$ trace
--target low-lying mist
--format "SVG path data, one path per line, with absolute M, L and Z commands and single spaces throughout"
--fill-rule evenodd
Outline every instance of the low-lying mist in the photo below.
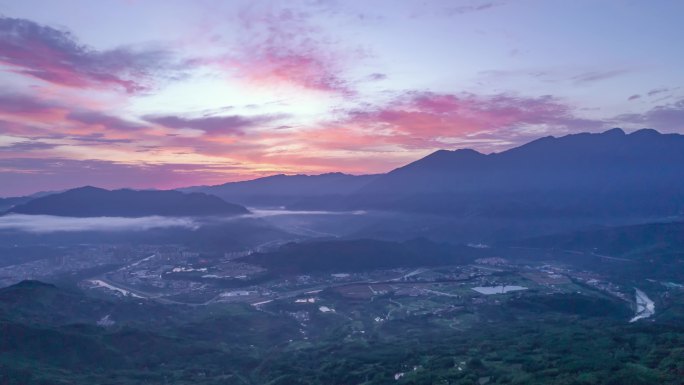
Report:
M 311 210 L 299 210 L 277 209 L 271 209 L 249 208 L 250 214 L 244 215 L 247 217 L 260 218 L 264 217 L 281 216 L 286 215 L 290 216 L 311 215 L 363 215 L 367 212 L 362 210 L 352 211 L 333 211 Z
M 196 230 L 200 225 L 195 219 L 182 217 L 172 217 L 152 216 L 135 218 L 113 217 L 95 217 L 81 218 L 40 215 L 9 214 L 11 215 L 0 216 L 0 230 L 15 230 L 36 233 L 67 232 L 94 231 L 139 231 L 160 228 L 178 227 Z

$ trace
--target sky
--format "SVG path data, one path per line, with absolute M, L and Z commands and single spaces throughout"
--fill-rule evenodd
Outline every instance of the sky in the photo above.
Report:
M 629 131 L 647 127 L 670 133 L 684 133 L 684 59 L 683 1 L 538 0 L 426 1 L 392 0 L 219 1 L 129 0 L 0 0 L 0 196 L 13 196 L 91 185 L 107 188 L 171 188 L 246 180 L 274 174 L 341 172 L 359 174 L 387 172 L 439 149 L 473 148 L 484 153 L 500 152 L 543 136 L 602 131 L 617 126 Z

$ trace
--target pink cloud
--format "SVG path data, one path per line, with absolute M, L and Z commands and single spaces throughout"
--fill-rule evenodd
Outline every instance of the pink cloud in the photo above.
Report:
M 222 59 L 222 64 L 239 78 L 255 85 L 271 86 L 276 85 L 290 85 L 309 90 L 338 93 L 352 93 L 348 83 L 341 75 L 348 59 L 357 59 L 361 56 L 360 52 L 339 49 L 336 42 L 323 38 L 320 30 L 311 24 L 309 14 L 304 11 L 289 9 L 262 9 L 257 4 L 242 10 L 238 18 L 243 37 L 232 52 Z
M 244 163 L 290 170 L 364 172 L 374 172 L 385 171 L 410 160 L 419 154 L 442 148 L 471 147 L 486 151 L 498 151 L 538 137 L 540 132 L 528 131 L 529 126 L 541 125 L 550 134 L 562 133 L 580 128 L 585 131 L 602 128 L 603 122 L 578 118 L 570 107 L 549 96 L 530 98 L 508 95 L 477 96 L 470 94 L 441 94 L 425 92 L 408 92 L 383 105 L 348 111 L 338 120 L 314 123 L 308 127 L 290 130 L 269 130 L 247 133 L 236 140 L 218 141 L 205 137 L 182 139 L 185 144 L 202 153 L 217 155 L 229 154 L 230 158 Z
M 525 97 L 503 94 L 487 96 L 479 96 L 471 94 L 443 94 L 428 92 L 410 92 L 396 98 L 385 105 L 349 111 L 346 117 L 328 125 L 321 131 L 315 131 L 310 135 L 319 139 L 329 137 L 328 146 L 341 146 L 345 143 L 351 143 L 360 148 L 377 146 L 381 144 L 402 146 L 407 148 L 420 149 L 447 147 L 453 142 L 473 142 L 509 145 L 526 139 L 525 128 L 533 126 L 539 126 L 552 132 L 564 132 L 579 128 L 586 130 L 598 129 L 603 126 L 603 122 L 578 118 L 569 106 L 550 96 L 534 97 Z M 491 140 L 493 136 L 498 136 L 498 141 Z
M 384 104 L 337 112 L 341 118 L 284 129 L 274 129 L 280 116 L 260 115 L 202 116 L 195 118 L 182 115 L 144 116 L 138 120 L 121 119 L 97 110 L 68 108 L 58 103 L 14 95 L 0 95 L 0 128 L 8 127 L 20 140 L 4 148 L 0 155 L 6 173 L 18 183 L 29 183 L 28 173 L 36 182 L 57 183 L 51 175 L 65 172 L 74 173 L 63 182 L 93 184 L 99 178 L 106 178 L 107 187 L 177 187 L 182 185 L 219 183 L 278 173 L 315 173 L 338 171 L 354 173 L 383 172 L 411 161 L 436 149 L 472 147 L 482 151 L 498 151 L 546 134 L 556 134 L 579 130 L 588 131 L 599 128 L 603 122 L 578 118 L 571 107 L 551 96 L 527 97 L 506 94 L 492 95 L 454 94 L 426 92 L 406 92 Z M 132 159 L 154 159 L 159 153 L 164 155 L 159 164 L 139 162 L 133 165 L 127 155 L 120 162 L 61 160 L 72 168 L 59 169 L 51 159 L 59 159 L 60 152 L 51 152 L 53 143 L 46 139 L 66 139 L 70 146 L 80 146 L 84 153 L 96 157 L 99 149 L 116 149 L 119 154 L 130 154 Z M 673 119 L 678 116 L 679 104 L 652 112 L 651 118 Z M 175 155 L 189 157 L 194 163 L 168 164 L 168 158 Z M 185 128 L 200 130 L 197 135 L 178 135 L 176 130 Z M 82 166 L 92 167 L 80 177 L 75 170 Z M 21 163 L 12 163 L 14 159 L 30 159 Z M 529 130 L 541 126 L 542 131 Z
M 42 136 L 49 135 L 51 130 L 44 126 L 50 122 L 55 123 L 64 120 L 68 114 L 70 110 L 59 105 L 55 105 L 22 95 L 10 94 L 0 94 L 0 127 L 3 133 L 8 134 L 34 136 Z

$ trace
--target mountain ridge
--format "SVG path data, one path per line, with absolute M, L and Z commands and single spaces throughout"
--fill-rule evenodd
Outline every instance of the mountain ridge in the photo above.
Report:
M 437 151 L 423 158 L 378 177 L 349 198 L 349 207 L 369 209 L 401 209 L 408 211 L 448 212 L 463 215 L 495 215 L 505 207 L 522 206 L 520 215 L 527 215 L 523 211 L 554 213 L 580 211 L 590 212 L 602 207 L 608 207 L 611 215 L 626 214 L 633 209 L 649 215 L 673 214 L 684 208 L 684 136 L 677 134 L 661 134 L 654 130 L 639 130 L 629 134 L 620 129 L 613 129 L 602 133 L 584 133 L 567 135 L 562 137 L 544 137 L 515 148 L 498 153 L 484 154 L 473 151 Z M 645 202 L 643 207 L 639 207 L 639 201 Z
M 208 186 L 195 186 L 178 189 L 183 192 L 201 192 L 214 195 L 226 200 L 249 206 L 272 207 L 278 207 L 285 206 L 289 208 L 294 208 L 311 205 L 313 201 L 323 205 L 326 200 L 331 200 L 350 194 L 378 176 L 373 174 L 365 175 L 354 175 L 337 172 L 332 172 L 316 175 L 298 174 L 294 175 L 278 174 L 260 178 L 237 182 L 230 182 L 218 185 Z
M 184 193 L 202 193 L 249 207 L 273 207 L 300 210 L 392 210 L 462 216 L 596 215 L 642 215 L 649 216 L 678 215 L 684 212 L 684 172 L 680 164 L 684 164 L 684 134 L 664 134 L 652 129 L 642 129 L 627 133 L 619 127 L 599 133 L 576 133 L 558 137 L 546 136 L 501 152 L 484 154 L 472 149 L 438 150 L 422 158 L 383 174 L 353 175 L 336 172 L 315 175 L 299 174 L 293 175 L 279 174 L 245 181 L 209 186 L 193 186 L 174 190 Z M 23 211 L 27 203 L 10 208 L 9 212 Z
M 134 190 L 128 189 L 108 190 L 90 186 L 84 186 L 59 193 L 37 198 L 11 208 L 4 214 L 22 214 L 68 216 L 73 217 L 99 217 L 104 216 L 127 217 L 138 217 L 155 215 L 170 216 L 240 215 L 250 213 L 245 207 L 235 204 L 226 202 L 218 197 L 201 193 L 186 193 L 170 190 L 163 191 L 151 190 Z

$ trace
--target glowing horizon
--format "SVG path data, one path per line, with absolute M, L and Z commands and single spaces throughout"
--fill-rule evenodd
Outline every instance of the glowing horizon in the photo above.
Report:
M 683 50 L 672 49 L 672 41 L 680 32 L 681 2 L 628 3 L 617 1 L 445 1 L 419 2 L 303 1 L 299 2 L 207 1 L 69 1 L 0 1 L 0 197 L 91 185 L 107 188 L 165 188 L 222 183 L 276 174 L 343 172 L 357 174 L 386 172 L 439 149 L 472 148 L 485 153 L 502 151 L 542 136 L 601 131 L 615 126 L 630 131 L 646 127 L 665 132 L 684 133 Z

